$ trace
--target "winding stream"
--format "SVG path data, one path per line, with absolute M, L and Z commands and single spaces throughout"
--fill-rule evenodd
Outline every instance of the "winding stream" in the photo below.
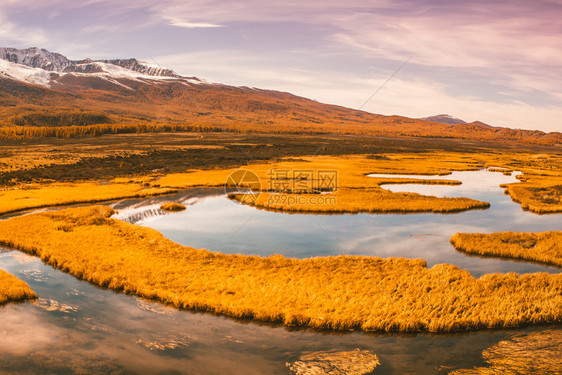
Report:
M 547 327 L 485 331 L 457 334 L 423 334 L 411 335 L 319 332 L 236 320 L 216 315 L 183 311 L 97 287 L 45 265 L 39 259 L 8 249 L 0 249 L 0 268 L 28 282 L 41 298 L 35 303 L 9 304 L 0 308 L 0 372 L 9 374 L 23 372 L 42 374 L 79 372 L 92 373 L 180 374 L 187 373 L 222 374 L 288 374 L 285 362 L 292 362 L 306 351 L 365 349 L 377 354 L 383 364 L 375 369 L 376 374 L 405 373 L 437 373 L 439 369 L 469 368 L 484 365 L 480 355 L 483 350 L 515 334 L 543 330 Z M 490 202 L 490 209 L 443 215 L 438 214 L 382 215 L 290 215 L 258 210 L 232 202 L 225 197 L 221 189 L 189 190 L 170 196 L 115 202 L 111 203 L 119 212 L 117 218 L 156 229 L 177 243 L 225 252 L 267 255 L 276 253 L 296 257 L 322 256 L 342 253 L 339 243 L 346 253 L 388 257 L 395 256 L 426 259 L 429 267 L 438 263 L 452 263 L 477 276 L 490 272 L 560 272 L 560 269 L 521 262 L 468 256 L 454 250 L 447 240 L 457 231 L 473 232 L 561 230 L 558 215 L 537 215 L 523 211 L 497 185 L 515 180 L 500 173 L 481 172 L 458 172 L 441 178 L 462 180 L 462 186 L 410 185 L 383 185 L 389 190 L 465 196 Z M 188 210 L 178 213 L 165 213 L 158 209 L 164 200 L 185 203 Z
M 119 212 L 115 217 L 135 224 L 154 228 L 175 242 L 197 248 L 205 248 L 233 254 L 237 253 L 266 256 L 277 254 L 299 258 L 345 254 L 390 257 L 420 258 L 426 260 L 429 267 L 441 263 L 453 264 L 472 273 L 476 277 L 493 272 L 516 272 L 520 273 L 543 272 L 560 273 L 559 268 L 517 261 L 477 257 L 457 252 L 448 241 L 457 232 L 539 231 L 562 230 L 562 226 L 556 215 L 539 215 L 523 211 L 520 205 L 513 202 L 498 185 L 517 181 L 515 177 L 495 172 L 477 171 L 473 172 L 455 172 L 446 176 L 412 176 L 421 178 L 461 180 L 463 185 L 417 185 L 413 184 L 383 185 L 385 189 L 393 191 L 409 191 L 429 195 L 459 197 L 464 196 L 492 203 L 487 210 L 474 210 L 452 214 L 379 214 L 329 215 L 287 214 L 256 209 L 236 203 L 225 197 L 222 189 L 189 190 L 170 196 L 157 197 L 140 200 L 125 200 L 111 205 Z M 187 210 L 177 213 L 167 213 L 160 210 L 160 205 L 167 201 L 175 201 L 188 206 Z M 383 177 L 404 177 L 400 175 L 376 175 Z

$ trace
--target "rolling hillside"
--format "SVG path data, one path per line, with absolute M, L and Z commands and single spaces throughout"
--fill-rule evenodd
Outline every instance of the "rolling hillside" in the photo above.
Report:
M 120 60 L 91 60 L 71 61 L 61 55 L 38 49 L 18 50 L 0 48 L 0 82 L 0 138 L 11 138 L 46 136 L 73 136 L 109 132 L 173 130 L 204 130 L 271 133 L 318 134 L 337 134 L 460 138 L 477 140 L 510 141 L 533 144 L 562 145 L 562 134 L 494 127 L 479 122 L 448 124 L 422 119 L 414 119 L 398 116 L 384 116 L 318 102 L 283 92 L 210 83 L 194 77 L 183 77 L 168 69 L 153 66 L 134 59 Z

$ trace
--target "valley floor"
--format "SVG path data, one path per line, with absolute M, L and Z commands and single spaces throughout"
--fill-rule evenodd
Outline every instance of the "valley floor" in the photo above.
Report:
M 340 256 L 293 259 L 277 255 L 266 257 L 225 254 L 181 246 L 165 238 L 155 230 L 130 224 L 111 218 L 113 210 L 101 205 L 32 214 L 0 221 L 0 243 L 40 257 L 47 264 L 100 286 L 169 304 L 177 307 L 219 313 L 234 317 L 276 322 L 289 326 L 302 326 L 338 330 L 360 329 L 365 331 L 444 332 L 475 329 L 517 327 L 530 324 L 560 323 L 562 319 L 562 274 L 489 274 L 476 279 L 467 272 L 451 265 L 441 264 L 428 269 L 424 260 L 419 259 Z
M 35 214 L 0 221 L 0 243 L 38 256 L 51 265 L 102 286 L 153 299 L 179 307 L 224 313 L 231 316 L 323 328 L 398 331 L 429 331 L 436 332 L 560 322 L 562 318 L 562 280 L 560 275 L 533 274 L 529 275 L 493 274 L 477 279 L 454 266 L 444 265 L 427 269 L 423 260 L 389 259 L 344 256 L 298 260 L 281 257 L 232 256 L 176 245 L 151 229 L 137 227 L 110 218 L 112 211 L 104 206 Z M 505 187 L 514 200 L 533 212 L 561 212 L 562 156 L 547 148 L 516 151 L 505 145 L 493 150 L 487 145 L 466 145 L 454 140 L 389 139 L 336 137 L 332 138 L 304 137 L 297 139 L 274 135 L 176 133 L 115 135 L 75 140 L 41 139 L 24 145 L 6 144 L 0 156 L 0 214 L 44 207 L 164 194 L 185 188 L 227 186 L 238 190 L 231 198 L 258 208 L 281 211 L 322 213 L 391 212 L 451 212 L 488 207 L 488 203 L 465 198 L 439 198 L 410 193 L 392 193 L 380 187 L 388 183 L 459 184 L 452 180 L 367 177 L 370 173 L 444 175 L 453 171 L 478 169 L 488 167 L 500 171 L 522 171 L 519 182 Z M 520 249 L 485 251 L 461 244 L 475 241 L 460 234 L 452 239 L 463 250 L 485 255 L 516 257 L 529 260 L 544 261 L 540 255 L 530 256 Z M 3 275 L 0 285 L 6 296 L 1 302 L 35 297 L 33 293 L 8 275 Z M 258 196 L 240 193 L 240 189 L 248 188 L 253 182 L 229 180 L 239 167 L 252 172 L 259 181 Z M 324 189 L 312 189 L 306 184 L 318 182 L 314 171 L 337 171 L 337 184 Z M 325 203 L 288 205 L 271 198 L 280 195 L 300 203 L 300 198 L 335 197 Z M 272 171 L 313 171 L 305 176 L 271 175 Z M 389 304 L 385 296 L 399 297 L 401 305 Z M 185 274 L 194 276 L 188 286 L 183 285 Z M 485 244 L 500 248 L 492 236 Z M 80 252 L 75 252 L 75 243 L 83 244 Z M 504 234 L 508 242 L 516 235 Z

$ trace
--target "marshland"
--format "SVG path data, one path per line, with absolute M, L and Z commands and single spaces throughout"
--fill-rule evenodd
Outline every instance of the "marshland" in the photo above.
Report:
M 11 323 L 0 341 L 4 354 L 1 371 L 15 372 L 24 356 L 31 369 L 45 366 L 56 371 L 112 373 L 178 371 L 260 373 L 287 373 L 302 365 L 302 360 L 332 352 L 334 364 L 357 349 L 366 351 L 365 357 L 380 360 L 373 373 L 465 371 L 474 367 L 488 368 L 481 354 L 512 336 L 531 337 L 559 332 L 562 301 L 559 263 L 520 254 L 534 240 L 533 249 L 554 250 L 561 228 L 556 214 L 538 215 L 539 209 L 555 212 L 560 160 L 556 154 L 481 152 L 477 154 L 447 151 L 451 143 L 442 140 L 443 150 L 420 149 L 417 153 L 400 152 L 401 141 L 395 149 L 374 153 L 334 155 L 282 155 L 238 165 L 235 160 L 207 168 L 149 169 L 132 173 L 112 166 L 114 154 L 101 158 L 90 179 L 72 177 L 75 159 L 18 170 L 18 178 L 2 190 L 0 209 L 7 215 L 0 223 L 0 240 L 5 247 L 0 256 L 0 269 L 10 273 L 8 284 L 19 286 L 18 293 L 4 292 L 10 300 L 31 302 L 6 305 L 0 309 L 3 321 Z M 320 205 L 279 209 L 237 199 L 225 182 L 238 167 L 250 170 L 265 181 L 269 170 L 335 169 L 339 172 L 337 190 L 316 192 L 261 189 L 257 199 L 280 194 L 300 196 L 336 196 L 328 208 Z M 515 240 L 504 233 L 496 252 L 457 250 L 455 238 L 483 233 L 478 241 L 494 244 L 496 233 L 521 232 Z M 147 152 L 139 149 L 138 154 L 116 160 L 141 160 Z M 165 204 L 187 208 L 176 212 L 163 209 Z M 499 165 L 512 171 L 509 175 L 492 171 Z M 36 170 L 43 178 L 24 182 Z M 345 150 L 345 138 L 333 147 Z M 180 139 L 200 139 L 179 133 Z M 29 320 L 40 329 L 27 329 Z M 191 153 L 193 149 L 183 147 L 180 153 Z
M 225 374 L 322 375 L 424 374 L 562 374 L 562 84 L 562 26 L 560 1 L 460 1 L 255 1 L 79 1 L 0 1 L 0 375 L 118 374 L 127 375 Z

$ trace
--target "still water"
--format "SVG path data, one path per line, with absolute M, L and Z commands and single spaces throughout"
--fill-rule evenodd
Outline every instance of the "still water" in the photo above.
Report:
M 197 248 L 204 248 L 223 252 L 266 256 L 276 254 L 300 258 L 344 254 L 390 257 L 420 258 L 426 260 L 429 267 L 441 263 L 453 264 L 472 273 L 476 277 L 492 272 L 561 272 L 558 268 L 524 262 L 470 256 L 456 251 L 449 242 L 450 237 L 457 232 L 539 231 L 562 230 L 560 215 L 539 215 L 523 211 L 520 205 L 513 202 L 498 185 L 517 181 L 515 177 L 495 172 L 478 171 L 474 172 L 455 172 L 447 176 L 413 176 L 419 178 L 462 180 L 462 185 L 382 185 L 392 191 L 408 191 L 428 195 L 471 198 L 491 203 L 491 208 L 484 210 L 474 210 L 452 214 L 381 214 L 327 215 L 289 214 L 260 210 L 233 202 L 226 197 L 222 189 L 185 191 L 171 196 L 122 201 L 111 205 L 119 212 L 115 217 L 135 224 L 154 228 L 175 242 Z M 174 201 L 187 205 L 187 210 L 177 213 L 167 213 L 158 209 L 164 201 Z M 400 175 L 375 175 L 382 177 L 404 177 Z
M 295 361 L 302 353 L 313 351 L 362 349 L 377 354 L 382 364 L 374 370 L 376 374 L 409 373 L 433 374 L 439 371 L 483 365 L 481 351 L 515 334 L 542 330 L 546 327 L 440 335 L 422 334 L 413 335 L 315 332 L 308 330 L 291 330 L 279 326 L 240 321 L 210 314 L 181 311 L 137 298 L 96 287 L 43 264 L 40 260 L 9 249 L 0 252 L 0 267 L 30 284 L 40 297 L 37 303 L 10 304 L 0 308 L 0 373 L 66 374 L 73 373 L 204 374 L 287 374 L 286 362 Z M 490 209 L 446 215 L 432 214 L 392 215 L 289 215 L 258 210 L 229 201 L 219 189 L 191 190 L 170 196 L 111 203 L 119 212 L 116 218 L 155 228 L 174 241 L 192 246 L 226 252 L 267 255 L 276 253 L 297 257 L 319 256 L 342 253 L 384 256 L 420 257 L 427 260 L 429 267 L 437 263 L 453 263 L 477 276 L 487 272 L 559 272 L 559 269 L 520 262 L 472 257 L 456 252 L 447 240 L 456 231 L 485 232 L 509 230 L 561 230 L 557 215 L 541 216 L 524 212 L 503 193 L 497 184 L 509 182 L 514 178 L 484 171 L 480 172 L 459 172 L 445 178 L 464 180 L 460 186 L 388 185 L 384 188 L 452 196 L 457 194 L 491 202 Z M 172 200 L 188 205 L 185 212 L 166 214 L 159 210 L 160 203 Z M 468 187 L 474 179 L 483 180 L 472 188 Z

